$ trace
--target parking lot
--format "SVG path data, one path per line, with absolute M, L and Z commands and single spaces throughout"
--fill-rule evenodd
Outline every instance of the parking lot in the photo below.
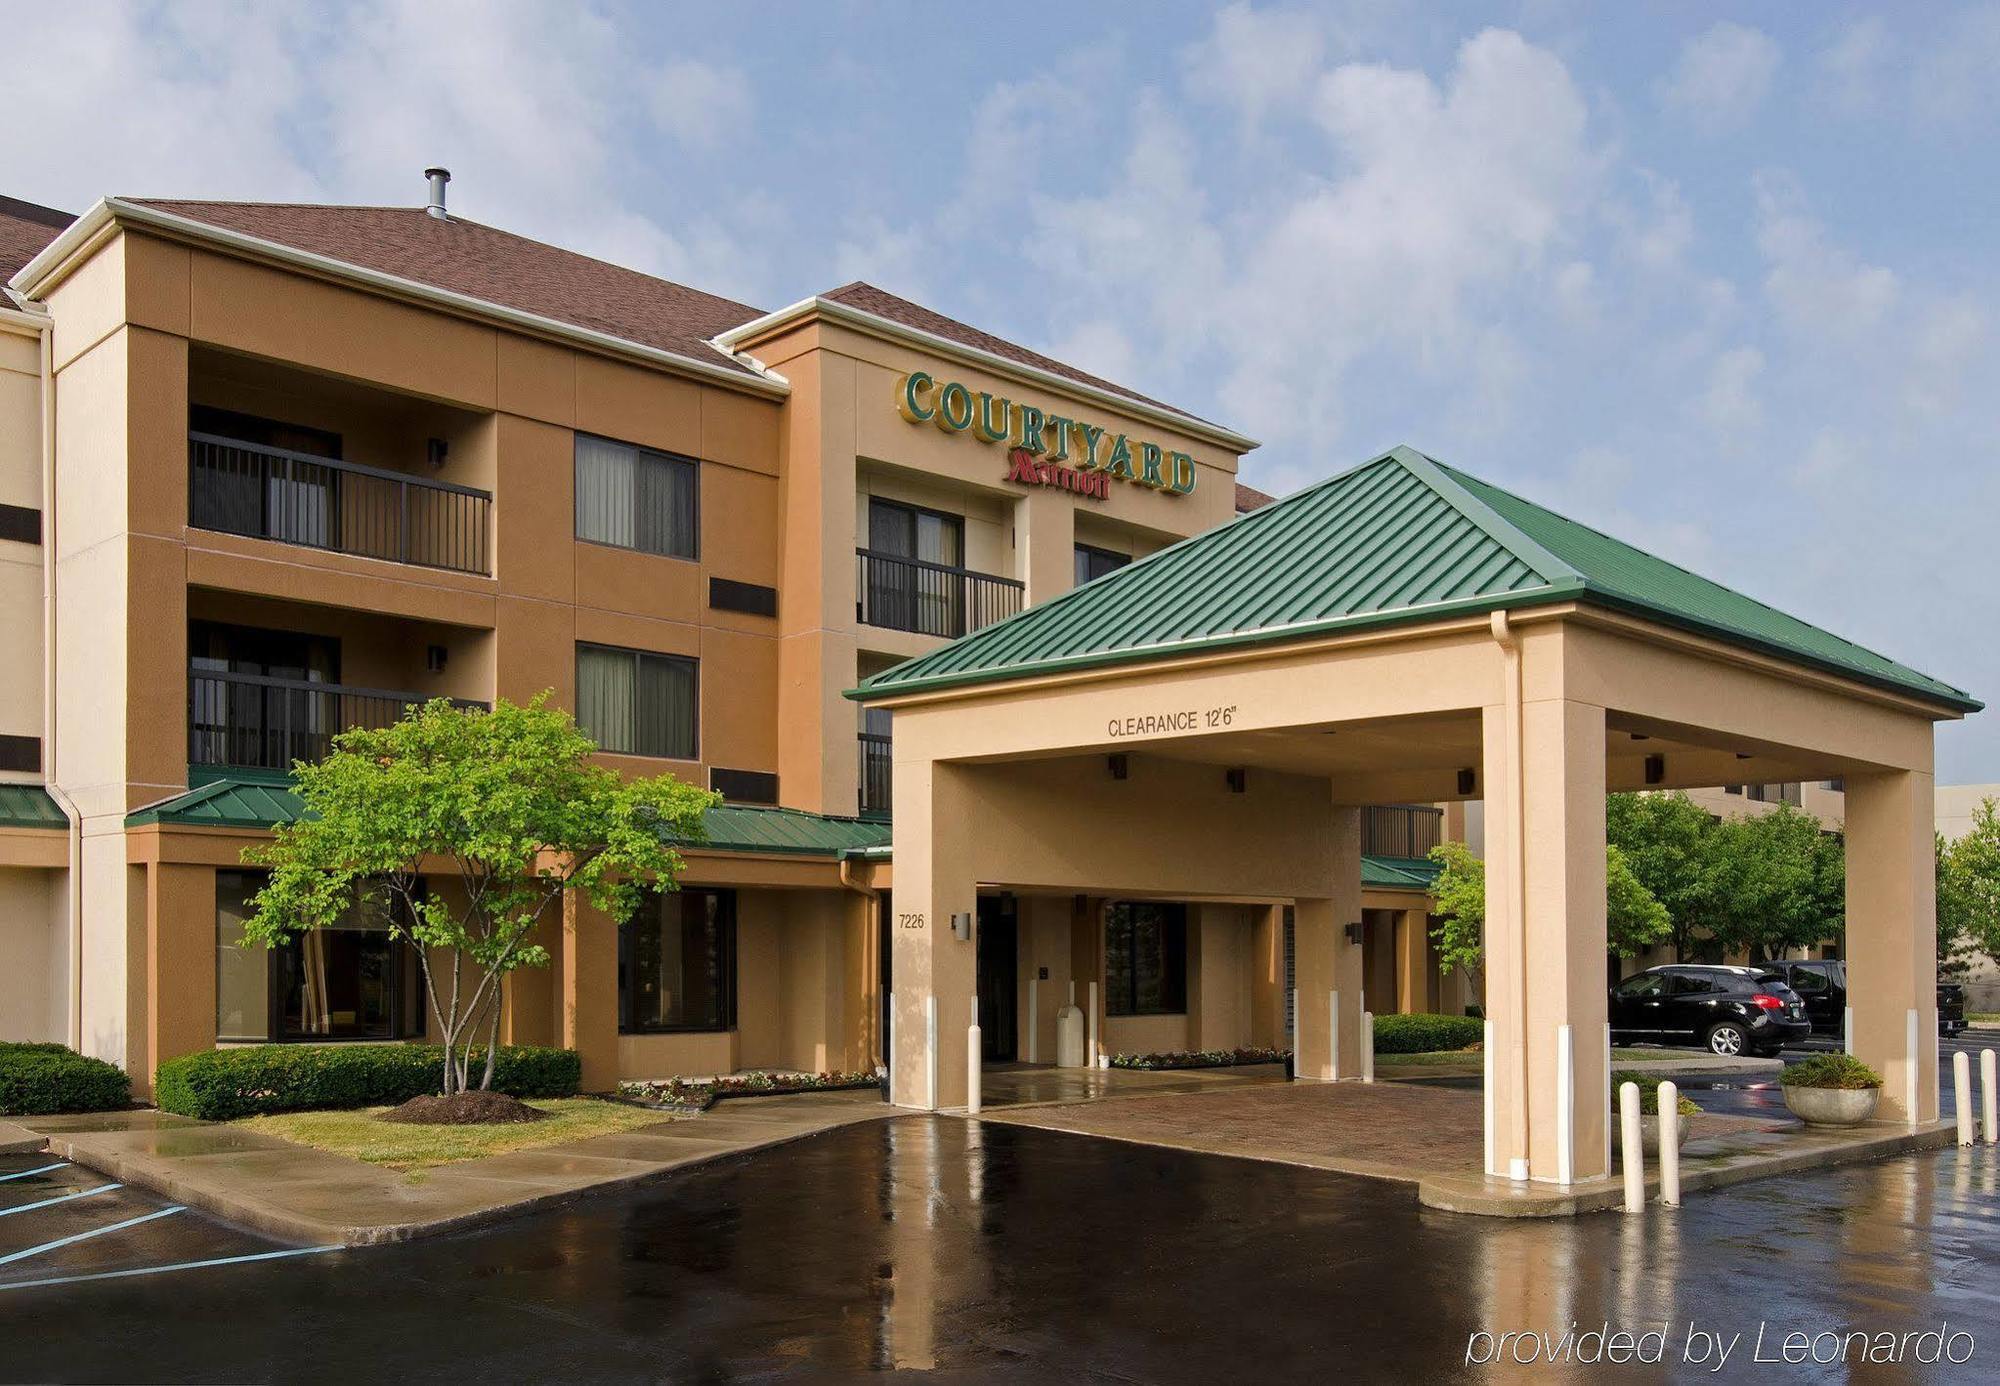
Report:
M 118 1183 L 84 1167 L 44 1155 L 0 1155 L 0 1295 L 29 1288 L 103 1280 L 188 1274 L 227 1265 L 294 1258 L 330 1248 L 290 1248 L 230 1227 L 191 1209 Z

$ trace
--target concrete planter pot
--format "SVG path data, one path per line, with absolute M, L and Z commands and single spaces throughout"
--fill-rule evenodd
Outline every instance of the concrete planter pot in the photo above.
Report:
M 1642 1151 L 1647 1155 L 1657 1156 L 1660 1150 L 1660 1117 L 1641 1114 Z M 1690 1121 L 1686 1115 L 1678 1115 L 1677 1119 L 1677 1148 L 1685 1146 L 1689 1137 Z
M 1856 1125 L 1873 1117 L 1879 1098 L 1879 1088 L 1835 1089 L 1787 1085 L 1782 1088 L 1784 1100 L 1789 1110 L 1809 1126 L 1844 1127 Z

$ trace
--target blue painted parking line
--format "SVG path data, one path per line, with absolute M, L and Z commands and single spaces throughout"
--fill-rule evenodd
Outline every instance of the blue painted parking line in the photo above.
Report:
M 161 1274 L 235 1264 L 312 1255 L 345 1249 L 338 1244 L 303 1248 L 296 1248 L 162 1265 L 53 1277 L 0 1284 L 0 1292 L 39 1286 L 63 1285 L 89 1281 Z
M 28 1177 L 32 1175 L 42 1174 L 65 1168 L 68 1162 L 58 1160 L 58 1162 L 36 1168 L 3 1175 L 0 1175 L 0 1182 Z
M 106 1226 L 91 1229 L 8 1254 L 0 1257 L 0 1267 L 86 1240 L 122 1230 L 185 1211 L 184 1205 L 173 1205 Z
M 78 1199 L 116 1190 L 125 1187 L 118 1182 L 69 1193 L 37 1202 L 0 1209 L 0 1217 L 8 1216 L 68 1202 Z

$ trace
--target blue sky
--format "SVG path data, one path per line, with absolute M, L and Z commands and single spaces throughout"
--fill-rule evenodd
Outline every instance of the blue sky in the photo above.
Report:
M 449 164 L 460 213 L 770 307 L 861 277 L 1263 438 L 1244 479 L 1281 493 L 1404 441 L 1974 691 L 2000 700 L 2000 600 L 1993 575 L 2000 501 L 2000 262 L 1995 225 L 2000 5 L 1352 5 L 458 4 L 379 0 L 339 8 L 71 3 L 15 13 L 11 80 L 35 133 L 0 145 L 0 192 L 78 210 L 103 193 L 415 204 L 426 163 Z M 2000 723 L 1990 713 L 1940 732 L 1941 781 L 2000 781 Z

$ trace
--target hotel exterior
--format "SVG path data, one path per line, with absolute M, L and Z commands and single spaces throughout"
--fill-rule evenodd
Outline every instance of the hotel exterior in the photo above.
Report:
M 1462 979 L 1438 977 L 1426 930 L 1427 850 L 1445 833 L 1480 842 L 1487 864 L 1487 1173 L 1570 1184 L 1607 1173 L 1603 808 L 1606 790 L 1843 784 L 1851 957 L 1877 984 L 1855 1001 L 1854 1050 L 1886 1074 L 1885 1111 L 1917 1121 L 1936 1117 L 1931 727 L 1979 707 L 1968 695 L 1403 448 L 1273 503 L 1234 481 L 1251 439 L 860 283 L 768 313 L 450 216 L 438 173 L 429 207 L 369 208 L 107 199 L 77 218 L 0 202 L 0 605 L 0 1038 L 57 1038 L 124 1065 L 144 1092 L 159 1061 L 225 1043 L 399 1040 L 428 1028 L 414 960 L 368 917 L 268 952 L 236 946 L 257 880 L 241 853 L 301 810 L 286 773 L 346 726 L 379 724 L 434 696 L 476 705 L 552 692 L 624 772 L 673 773 L 721 794 L 681 884 L 619 929 L 574 901 L 545 939 L 554 965 L 509 978 L 501 1038 L 577 1048 L 586 1085 L 765 1066 L 819 1071 L 888 1065 L 893 1100 L 913 1108 L 964 1104 L 981 1062 L 1050 1061 L 1072 996 L 1101 1053 L 1296 1044 L 1301 1078 L 1361 1074 L 1368 1011 L 1460 1009 Z
M 428 1027 L 414 962 L 365 921 L 270 953 L 233 946 L 257 878 L 240 853 L 299 810 L 284 773 L 346 725 L 379 724 L 416 699 L 525 700 L 548 688 L 625 772 L 674 774 L 722 794 L 679 892 L 624 930 L 573 916 L 550 942 L 554 967 L 514 977 L 505 998 L 504 1039 L 578 1047 L 587 1083 L 748 1068 L 859 1069 L 882 1061 L 892 910 L 890 718 L 843 696 L 867 677 L 1225 521 L 1265 499 L 1234 481 L 1249 439 L 859 283 L 768 313 L 456 218 L 432 207 L 372 208 L 107 200 L 78 218 L 8 200 L 0 208 L 0 610 L 0 1039 L 59 1039 L 127 1066 L 143 1090 L 161 1059 L 224 1043 L 412 1038 Z M 1052 1057 L 1068 984 L 1098 982 L 1104 1049 L 1167 1049 L 1284 1042 L 1284 922 L 1278 907 L 1007 891 L 981 897 L 981 978 L 993 1058 Z M 1424 948 L 1422 862 L 1439 829 L 1436 808 L 1382 809 L 1375 902 L 1408 970 Z

